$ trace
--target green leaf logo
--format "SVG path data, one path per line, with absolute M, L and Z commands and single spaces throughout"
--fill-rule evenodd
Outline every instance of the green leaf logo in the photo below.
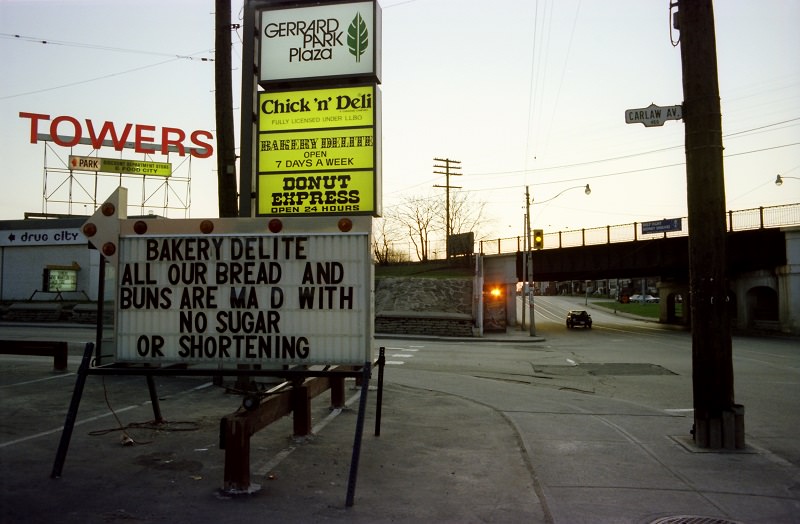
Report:
M 347 40 L 349 51 L 356 59 L 356 63 L 360 62 L 361 55 L 365 53 L 369 43 L 369 36 L 366 23 L 358 12 L 349 26 Z

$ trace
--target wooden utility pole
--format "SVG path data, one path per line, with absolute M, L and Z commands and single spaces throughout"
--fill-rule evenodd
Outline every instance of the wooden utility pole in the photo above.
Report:
M 726 271 L 726 220 L 721 115 L 717 68 L 715 33 L 712 0 L 679 0 L 678 7 L 684 102 L 685 143 L 689 232 L 689 245 L 694 415 L 693 439 L 698 447 L 717 449 L 740 449 L 744 447 L 744 407 L 734 403 L 732 352 L 730 329 L 730 301 Z
M 434 169 L 439 169 L 439 171 L 434 171 L 435 174 L 442 174 L 446 176 L 446 182 L 445 186 L 437 185 L 432 186 L 446 189 L 446 211 L 445 224 L 446 246 L 446 257 L 450 259 L 450 251 L 449 244 L 452 231 L 452 226 L 450 216 L 450 188 L 454 189 L 461 188 L 461 186 L 450 186 L 450 176 L 455 175 L 459 176 L 462 174 L 456 171 L 460 169 L 460 161 L 446 159 L 434 158 L 435 162 L 443 163 L 444 165 L 439 164 L 434 165 Z
M 525 199 L 526 201 L 525 226 L 525 244 L 526 248 L 525 269 L 525 287 L 526 292 L 523 296 L 523 329 L 524 327 L 524 319 L 525 301 L 528 301 L 530 308 L 530 315 L 529 336 L 536 336 L 536 331 L 533 292 L 534 283 L 533 270 L 533 248 L 531 240 L 531 213 L 530 209 L 531 201 L 529 186 L 526 185 Z
M 215 0 L 215 97 L 217 141 L 218 199 L 220 217 L 238 217 L 238 200 L 234 127 L 232 93 L 231 30 L 231 11 L 230 0 Z

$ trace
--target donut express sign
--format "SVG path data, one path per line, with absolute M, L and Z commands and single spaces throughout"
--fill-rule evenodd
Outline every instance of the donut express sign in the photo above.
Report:
M 379 120 L 376 116 L 379 92 L 374 85 L 352 87 L 274 92 L 262 92 L 259 96 L 259 124 L 257 150 L 258 177 L 257 181 L 258 215 L 377 214 L 379 210 L 378 183 Z

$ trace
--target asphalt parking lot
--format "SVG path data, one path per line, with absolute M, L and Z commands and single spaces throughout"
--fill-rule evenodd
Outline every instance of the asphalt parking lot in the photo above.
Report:
M 332 412 L 327 392 L 312 401 L 313 436 L 303 439 L 293 439 L 291 417 L 285 417 L 252 436 L 250 468 L 253 494 L 233 496 L 223 490 L 224 450 L 219 449 L 219 420 L 239 407 L 242 399 L 204 377 L 156 377 L 156 386 L 165 423 L 156 426 L 144 376 L 88 376 L 61 478 L 50 479 L 65 417 L 75 385 L 79 346 L 73 345 L 67 373 L 54 373 L 50 357 L 0 356 L 0 460 L 4 473 L 0 501 L 0 521 L 7 523 L 91 523 L 251 521 L 307 522 L 312 521 L 399 522 L 419 521 L 482 522 L 490 515 L 503 516 L 502 521 L 544 521 L 526 464 L 521 458 L 513 432 L 493 410 L 455 397 L 388 384 L 385 390 L 380 437 L 375 437 L 375 379 L 371 383 L 352 508 L 346 506 L 360 390 L 350 378 L 347 382 L 348 409 Z M 454 420 L 482 425 L 495 420 L 492 430 L 473 434 L 456 430 Z

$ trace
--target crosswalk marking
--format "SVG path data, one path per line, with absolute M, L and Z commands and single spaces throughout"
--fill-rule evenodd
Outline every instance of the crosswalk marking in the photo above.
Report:
M 385 347 L 384 349 L 388 352 L 395 352 L 387 354 L 392 360 L 386 360 L 385 365 L 403 365 L 406 363 L 406 359 L 410 359 L 416 356 L 415 353 L 419 352 L 420 349 L 426 347 L 415 345 L 416 346 L 402 347 Z

